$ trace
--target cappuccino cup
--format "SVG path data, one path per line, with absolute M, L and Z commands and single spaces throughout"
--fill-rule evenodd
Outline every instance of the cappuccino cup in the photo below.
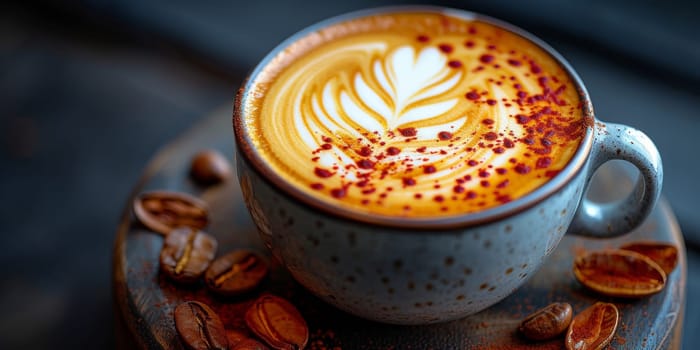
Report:
M 426 324 L 456 319 L 481 311 L 508 296 L 538 270 L 566 233 L 608 238 L 628 232 L 640 225 L 653 208 L 660 193 L 663 175 L 660 155 L 649 137 L 632 127 L 596 120 L 589 95 L 579 77 L 562 56 L 541 40 L 517 27 L 476 13 L 437 7 L 393 7 L 351 12 L 308 27 L 273 49 L 243 82 L 235 101 L 233 121 L 237 152 L 237 170 L 245 202 L 266 246 L 300 284 L 323 300 L 347 312 L 371 320 L 396 324 Z M 640 173 L 635 188 L 625 199 L 610 203 L 595 203 L 584 196 L 596 169 L 613 158 L 632 163 Z

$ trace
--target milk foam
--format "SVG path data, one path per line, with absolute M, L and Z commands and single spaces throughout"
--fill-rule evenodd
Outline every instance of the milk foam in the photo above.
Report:
M 395 216 L 436 216 L 461 214 L 485 209 L 516 199 L 540 186 L 565 166 L 578 146 L 584 127 L 577 94 L 569 78 L 554 59 L 524 39 L 484 23 L 453 18 L 455 31 L 432 31 L 424 25 L 433 14 L 396 19 L 396 23 L 405 23 L 407 27 L 389 31 L 365 29 L 352 33 L 352 22 L 345 27 L 344 35 L 316 43 L 280 68 L 275 66 L 269 75 L 262 75 L 257 96 L 243 106 L 248 112 L 246 128 L 268 165 L 293 185 L 321 200 L 355 210 Z

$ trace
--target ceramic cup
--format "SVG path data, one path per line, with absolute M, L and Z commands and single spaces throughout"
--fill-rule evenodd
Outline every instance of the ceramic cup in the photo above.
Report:
M 239 91 L 233 116 L 237 150 L 237 170 L 246 204 L 266 245 L 300 284 L 325 301 L 349 313 L 372 320 L 396 324 L 425 324 L 457 319 L 483 310 L 508 296 L 537 271 L 567 232 L 599 237 L 608 237 L 623 234 L 639 226 L 652 210 L 660 193 L 662 181 L 662 163 L 656 147 L 644 133 L 627 126 L 595 120 L 589 96 L 581 80 L 567 62 L 548 45 L 532 35 L 507 23 L 466 11 L 429 7 L 394 7 L 350 13 L 313 25 L 292 37 L 273 50 L 254 70 Z M 308 34 L 337 22 L 379 13 L 410 11 L 417 9 L 479 19 L 523 36 L 546 51 L 560 63 L 572 78 L 579 92 L 585 115 L 592 120 L 578 149 L 567 166 L 543 186 L 516 200 L 487 210 L 458 217 L 414 220 L 363 215 L 325 205 L 295 189 L 267 168 L 240 125 L 246 117 L 240 107 L 248 97 L 256 76 L 281 50 Z M 632 192 L 622 200 L 606 204 L 590 202 L 584 195 L 594 173 L 603 163 L 613 159 L 627 160 L 639 169 L 640 175 Z

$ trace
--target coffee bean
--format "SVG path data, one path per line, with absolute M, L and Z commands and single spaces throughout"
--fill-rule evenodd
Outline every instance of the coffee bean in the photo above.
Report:
M 578 281 L 590 289 L 605 295 L 619 297 L 639 297 L 653 294 L 662 290 L 666 282 L 666 274 L 656 263 L 647 257 L 636 252 L 624 250 L 607 250 L 603 251 L 593 252 L 575 258 L 573 272 Z
M 265 345 L 253 339 L 248 338 L 239 342 L 235 345 L 231 347 L 231 350 L 269 350 L 269 348 Z
M 265 341 L 269 346 L 276 350 L 295 350 L 302 349 L 306 346 L 309 335 L 309 331 L 306 322 L 296 308 L 290 303 L 284 299 L 270 294 L 264 294 L 255 301 L 246 312 L 245 319 L 248 328 L 261 339 Z
M 166 275 L 176 282 L 187 283 L 195 282 L 204 273 L 215 256 L 218 244 L 215 238 L 208 234 L 186 227 L 181 227 L 173 230 L 165 239 L 160 256 L 160 268 Z
M 519 331 L 526 337 L 533 340 L 544 340 L 553 338 L 564 332 L 569 325 L 572 319 L 572 308 L 570 304 L 566 303 L 553 303 L 536 311 L 525 318 L 520 324 Z
M 647 241 L 639 241 L 637 242 L 632 242 L 622 245 L 620 249 L 632 251 L 636 252 L 648 257 L 659 265 L 666 274 L 668 276 L 674 269 L 677 264 L 678 258 L 678 250 L 676 246 L 670 243 Z
M 205 150 L 195 155 L 191 163 L 190 174 L 193 180 L 202 185 L 212 185 L 220 183 L 231 177 L 231 167 L 229 161 L 219 152 L 212 150 Z
M 206 305 L 202 303 L 194 301 L 188 301 L 178 305 L 175 310 L 174 315 L 176 329 L 181 338 L 188 348 L 194 350 L 224 350 L 228 349 L 228 342 L 223 324 L 217 314 Z
M 197 229 L 202 229 L 208 225 L 208 209 L 206 203 L 196 198 L 186 194 L 175 192 L 157 191 L 155 192 L 143 193 L 134 200 L 133 207 L 135 215 L 142 224 L 153 231 L 166 235 L 174 228 L 182 226 L 191 227 Z
M 227 296 L 233 296 L 243 294 L 251 291 L 256 288 L 268 273 L 268 267 L 265 261 L 259 256 L 251 251 L 243 250 L 236 250 L 216 259 L 208 268 L 205 275 L 205 281 L 208 288 L 215 293 Z
M 578 314 L 572 321 L 567 332 L 565 343 L 567 350 L 599 350 L 605 348 L 610 342 L 616 330 L 619 320 L 619 313 L 617 308 L 614 304 L 598 302 Z

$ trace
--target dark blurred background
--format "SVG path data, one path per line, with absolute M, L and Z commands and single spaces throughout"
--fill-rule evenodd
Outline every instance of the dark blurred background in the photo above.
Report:
M 129 194 L 150 158 L 157 150 L 217 107 L 230 105 L 241 78 L 270 49 L 292 33 L 323 18 L 356 9 L 396 3 L 391 1 L 207 1 L 84 0 L 78 1 L 2 2 L 0 11 L 0 245 L 0 349 L 79 348 L 112 348 L 114 341 L 110 285 L 110 265 L 115 229 Z M 664 192 L 678 218 L 687 243 L 689 265 L 684 340 L 686 350 L 700 347 L 700 217 L 697 213 L 700 175 L 700 115 L 700 1 L 559 1 L 555 0 L 515 1 L 493 0 L 485 1 L 437 1 L 432 4 L 468 9 L 508 20 L 546 40 L 570 61 L 588 87 L 599 119 L 634 125 L 649 134 L 661 151 L 665 167 Z

